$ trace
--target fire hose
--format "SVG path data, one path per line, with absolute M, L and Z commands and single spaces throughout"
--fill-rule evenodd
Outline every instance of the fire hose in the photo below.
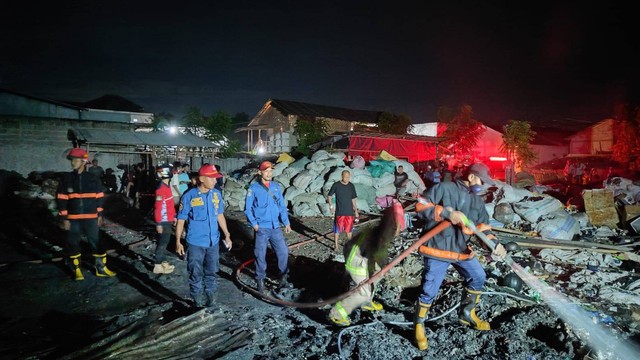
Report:
M 241 286 L 248 292 L 271 303 L 294 308 L 317 308 L 332 304 L 344 299 L 357 292 L 365 286 L 369 286 L 379 279 L 392 268 L 427 241 L 451 225 L 449 221 L 443 221 L 423 235 L 404 251 L 379 271 L 367 279 L 348 291 L 332 298 L 312 303 L 304 303 L 287 301 L 266 295 L 246 285 L 239 280 L 240 275 L 243 268 L 255 261 L 255 258 L 250 259 L 239 266 L 236 271 L 236 279 Z

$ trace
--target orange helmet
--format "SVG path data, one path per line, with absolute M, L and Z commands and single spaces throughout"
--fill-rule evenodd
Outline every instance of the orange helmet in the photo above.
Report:
M 85 160 L 88 160 L 89 156 L 87 151 L 81 148 L 72 148 L 68 154 L 66 158 L 70 160 L 76 158 L 77 158 Z

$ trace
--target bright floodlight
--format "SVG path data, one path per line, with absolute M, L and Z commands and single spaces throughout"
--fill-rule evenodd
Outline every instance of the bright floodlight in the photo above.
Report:
M 262 147 L 258 147 L 257 151 L 259 154 L 263 154 L 265 151 L 266 150 Z
M 170 126 L 169 129 L 169 133 L 171 134 L 175 134 L 177 132 L 177 128 L 174 126 Z

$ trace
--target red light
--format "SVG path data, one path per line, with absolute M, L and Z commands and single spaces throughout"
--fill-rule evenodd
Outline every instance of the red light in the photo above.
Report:
M 492 161 L 507 161 L 507 158 L 503 157 L 490 157 L 489 160 Z

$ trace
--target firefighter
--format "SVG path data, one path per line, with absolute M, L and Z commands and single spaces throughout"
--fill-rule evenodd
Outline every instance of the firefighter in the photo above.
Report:
M 392 206 L 386 208 L 382 219 L 376 227 L 370 226 L 360 232 L 355 239 L 347 241 L 344 248 L 345 262 L 345 268 L 351 279 L 352 288 L 365 281 L 380 270 L 380 266 L 387 261 L 388 246 L 399 232 L 405 228 L 404 213 L 402 206 L 398 200 L 394 199 Z M 379 311 L 383 309 L 383 305 L 373 300 L 375 289 L 375 283 L 362 288 L 357 292 L 336 303 L 329 313 L 329 320 L 339 326 L 350 326 L 349 314 L 358 307 L 368 311 Z
M 464 278 L 466 287 L 463 292 L 458 314 L 460 322 L 478 330 L 490 330 L 489 323 L 478 318 L 474 309 L 479 302 L 486 275 L 475 254 L 467 244 L 472 232 L 463 226 L 462 221 L 464 216 L 477 224 L 477 229 L 496 241 L 489 224 L 489 216 L 485 208 L 482 196 L 478 195 L 483 185 L 496 185 L 490 177 L 488 167 L 478 163 L 467 167 L 463 173 L 462 177 L 454 182 L 444 182 L 431 188 L 427 193 L 427 197 L 420 200 L 416 205 L 418 216 L 426 221 L 425 230 L 433 228 L 437 223 L 447 219 L 455 226 L 446 228 L 418 249 L 424 257 L 424 275 L 421 293 L 416 305 L 414 323 L 416 344 L 420 350 L 426 350 L 428 346 L 424 325 L 427 314 L 439 290 L 449 265 L 453 265 Z M 493 256 L 502 257 L 506 254 L 504 247 L 498 244 L 493 251 Z
M 73 148 L 67 155 L 73 170 L 65 175 L 60 183 L 57 195 L 59 214 L 63 223 L 63 227 L 67 232 L 67 239 L 64 253 L 70 258 L 75 279 L 79 281 L 85 280 L 81 269 L 81 258 L 80 239 L 82 235 L 86 236 L 94 258 L 96 275 L 100 277 L 112 277 L 117 274 L 107 268 L 106 252 L 99 238 L 99 228 L 102 224 L 103 220 L 102 214 L 103 210 L 102 206 L 104 195 L 101 184 L 100 179 L 86 170 L 86 165 L 89 157 L 86 150 L 79 148 Z

